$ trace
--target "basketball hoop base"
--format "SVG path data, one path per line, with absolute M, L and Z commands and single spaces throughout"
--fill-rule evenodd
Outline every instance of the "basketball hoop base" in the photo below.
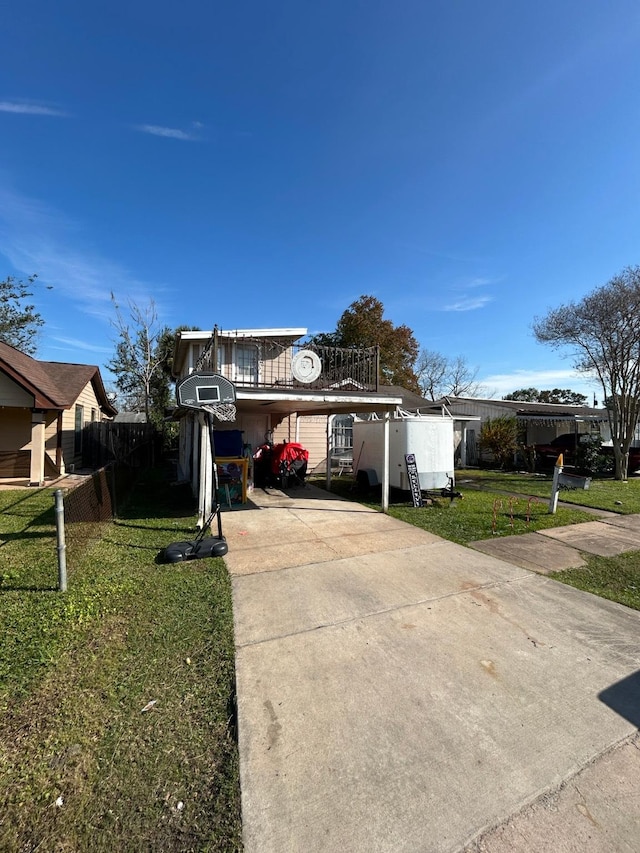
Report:
M 228 546 L 226 540 L 222 537 L 207 537 L 200 540 L 183 541 L 170 544 L 160 552 L 157 559 L 159 563 L 167 563 L 171 564 L 186 561 L 208 558 L 222 557 L 228 553 Z

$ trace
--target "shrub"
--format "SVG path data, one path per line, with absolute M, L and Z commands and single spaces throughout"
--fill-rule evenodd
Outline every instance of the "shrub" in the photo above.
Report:
M 479 444 L 482 449 L 490 452 L 501 468 L 512 467 L 514 456 L 519 447 L 519 426 L 516 417 L 503 416 L 488 420 L 482 425 L 479 438 Z

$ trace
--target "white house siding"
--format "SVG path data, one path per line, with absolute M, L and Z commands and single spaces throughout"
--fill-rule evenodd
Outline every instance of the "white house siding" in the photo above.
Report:
M 324 415 L 309 415 L 298 417 L 298 441 L 309 451 L 309 458 L 308 469 L 312 470 L 321 464 L 326 465 L 326 459 L 327 425 L 328 417 Z
M 273 429 L 273 440 L 274 444 L 277 444 L 285 442 L 294 442 L 298 441 L 296 427 L 296 421 L 301 420 L 294 414 L 286 417 Z
M 327 415 L 299 415 L 294 414 L 285 418 L 273 431 L 273 443 L 292 442 L 299 442 L 309 453 L 309 460 L 308 467 L 310 471 L 326 459 L 326 441 Z

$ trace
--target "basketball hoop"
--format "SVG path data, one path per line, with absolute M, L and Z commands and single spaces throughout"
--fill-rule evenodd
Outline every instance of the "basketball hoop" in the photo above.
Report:
M 213 415 L 222 421 L 231 421 L 236 419 L 236 397 L 235 386 L 224 376 L 209 372 L 195 372 L 179 382 L 176 388 L 176 395 L 179 406 L 189 409 L 203 410 Z
M 236 419 L 236 406 L 232 403 L 220 403 L 212 405 L 203 405 L 199 408 L 209 413 L 219 421 L 230 422 L 234 422 Z

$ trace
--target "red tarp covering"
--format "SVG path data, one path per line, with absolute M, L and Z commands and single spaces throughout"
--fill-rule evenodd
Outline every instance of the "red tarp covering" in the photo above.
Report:
M 309 454 L 307 450 L 300 444 L 295 442 L 285 442 L 285 443 L 274 445 L 272 449 L 272 456 L 271 458 L 272 472 L 279 476 L 283 462 L 287 470 L 288 470 L 294 462 L 308 462 Z

